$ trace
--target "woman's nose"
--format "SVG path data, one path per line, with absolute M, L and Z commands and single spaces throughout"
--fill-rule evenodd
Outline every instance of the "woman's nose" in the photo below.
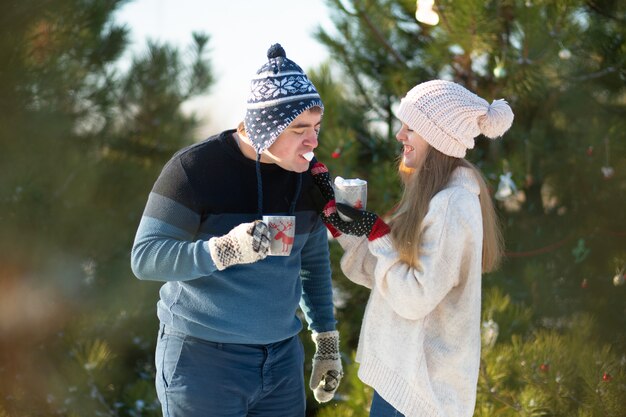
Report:
M 401 141 L 406 140 L 406 136 L 403 128 L 400 128 L 397 132 L 395 136 L 397 140 L 398 141 L 403 142 Z

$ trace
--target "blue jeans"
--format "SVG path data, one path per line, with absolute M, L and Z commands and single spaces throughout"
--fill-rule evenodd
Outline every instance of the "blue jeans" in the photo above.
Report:
M 215 343 L 188 336 L 161 325 L 156 350 L 156 387 L 158 397 L 161 403 L 164 417 L 304 417 L 306 405 L 304 386 L 304 353 L 302 343 L 297 335 L 284 341 L 267 345 L 250 345 Z
M 399 412 L 391 405 L 387 402 L 375 391 L 374 392 L 372 403 L 370 410 L 370 417 L 404 417 L 404 415 Z

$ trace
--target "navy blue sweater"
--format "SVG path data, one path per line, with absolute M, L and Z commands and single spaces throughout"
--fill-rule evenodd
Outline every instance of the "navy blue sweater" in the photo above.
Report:
M 303 326 L 296 314 L 299 304 L 312 331 L 322 332 L 335 329 L 328 245 L 326 230 L 317 213 L 323 201 L 308 172 L 300 174 L 287 171 L 274 164 L 260 164 L 263 189 L 263 214 L 287 214 L 293 199 L 297 198 L 295 207 L 296 229 L 294 244 L 290 257 L 269 256 L 263 260 L 250 264 L 235 265 L 219 271 L 214 264 L 208 249 L 208 239 L 223 235 L 239 224 L 259 219 L 255 162 L 243 156 L 232 137 L 234 131 L 230 130 L 179 151 L 164 167 L 151 192 L 136 234 L 131 256 L 132 270 L 139 279 L 164 281 L 156 308 L 161 322 L 177 330 L 205 340 L 226 343 L 266 344 L 283 340 L 298 333 Z M 298 175 L 302 176 L 301 191 L 297 193 Z

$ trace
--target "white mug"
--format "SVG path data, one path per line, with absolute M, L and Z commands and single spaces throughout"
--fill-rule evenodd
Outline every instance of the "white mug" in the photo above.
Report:
M 357 179 L 345 179 L 339 176 L 335 178 L 334 185 L 335 198 L 336 202 L 345 204 L 360 210 L 365 210 L 367 199 L 367 181 L 356 178 Z M 352 219 L 338 212 L 340 218 L 346 221 L 352 221 Z
M 282 215 L 263 215 L 263 222 L 267 224 L 270 234 L 271 241 L 268 255 L 273 256 L 289 256 L 292 249 L 295 237 L 295 229 L 296 217 L 294 216 Z

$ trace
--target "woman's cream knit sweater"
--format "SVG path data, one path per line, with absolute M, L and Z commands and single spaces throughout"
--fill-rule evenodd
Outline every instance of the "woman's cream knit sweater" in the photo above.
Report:
M 478 198 L 479 187 L 472 171 L 467 168 L 456 168 L 448 185 L 433 197 L 423 223 L 424 229 L 420 272 L 400 261 L 388 235 L 370 242 L 364 237 L 341 235 L 338 239 L 345 251 L 340 265 L 348 278 L 372 290 L 364 315 L 357 354 L 360 380 L 372 387 L 388 402 L 407 417 L 445 417 L 472 416 L 475 404 L 480 355 L 481 264 L 482 254 L 482 217 Z

